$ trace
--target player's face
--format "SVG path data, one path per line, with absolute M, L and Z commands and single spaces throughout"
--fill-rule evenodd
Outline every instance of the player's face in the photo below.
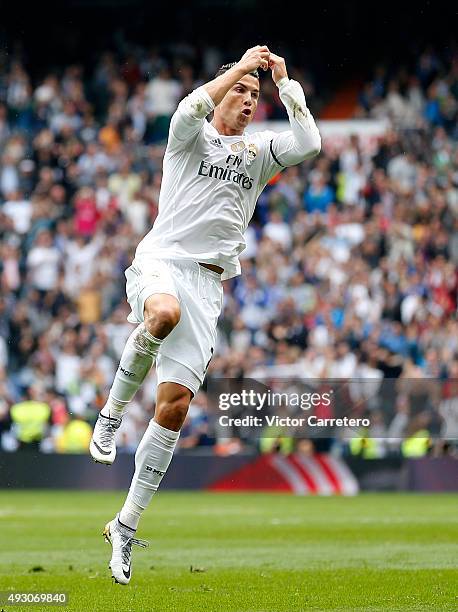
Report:
M 242 132 L 248 124 L 252 121 L 257 107 L 259 96 L 259 80 L 255 77 L 251 75 L 246 75 L 241 79 L 230 89 L 221 102 L 219 106 L 219 111 L 225 124 L 232 129 Z

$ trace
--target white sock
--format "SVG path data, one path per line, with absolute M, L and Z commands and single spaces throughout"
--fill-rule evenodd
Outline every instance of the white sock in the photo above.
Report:
M 127 497 L 119 516 L 121 522 L 133 529 L 137 529 L 138 523 L 141 515 L 148 505 L 156 492 L 163 477 L 171 461 L 180 432 L 167 429 L 161 426 L 152 419 L 137 449 L 135 456 L 135 471 Z
M 121 418 L 125 412 L 127 404 L 131 401 L 138 389 L 141 385 L 152 366 L 163 340 L 154 337 L 147 331 L 144 323 L 142 323 L 132 332 L 127 341 L 106 403 L 101 412 L 105 416 L 109 416 L 117 418 Z

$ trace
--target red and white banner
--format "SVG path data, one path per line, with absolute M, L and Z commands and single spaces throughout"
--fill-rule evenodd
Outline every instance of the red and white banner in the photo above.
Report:
M 213 491 L 269 491 L 288 492 L 300 495 L 356 495 L 359 490 L 358 482 L 346 464 L 340 459 L 327 454 L 320 454 L 309 456 L 298 454 L 284 455 L 279 453 L 259 456 L 250 463 L 219 479 L 208 488 Z

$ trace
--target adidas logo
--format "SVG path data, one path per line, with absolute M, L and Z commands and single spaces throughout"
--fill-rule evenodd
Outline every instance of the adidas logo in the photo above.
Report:
M 217 147 L 222 148 L 223 148 L 223 145 L 220 139 L 221 138 L 215 138 L 210 141 L 210 145 L 211 144 Z

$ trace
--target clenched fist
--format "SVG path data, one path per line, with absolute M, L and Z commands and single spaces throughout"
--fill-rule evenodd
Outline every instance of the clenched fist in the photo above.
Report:
M 269 61 L 270 53 L 268 47 L 264 46 L 258 45 L 254 47 L 247 50 L 242 57 L 238 63 L 243 69 L 247 74 L 255 70 L 260 67 L 266 71 L 269 66 Z

